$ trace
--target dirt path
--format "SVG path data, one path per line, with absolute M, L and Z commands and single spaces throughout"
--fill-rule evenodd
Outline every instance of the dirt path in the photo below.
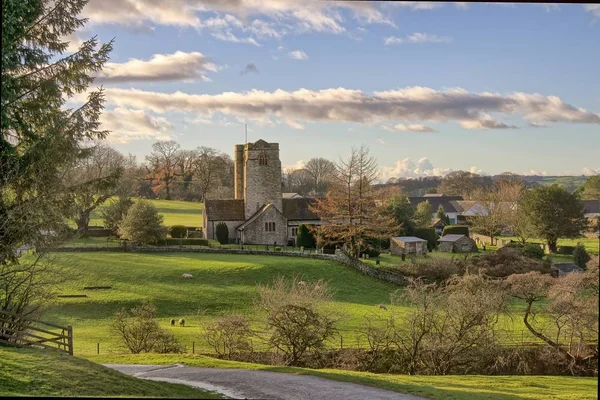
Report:
M 319 377 L 264 371 L 191 367 L 176 364 L 170 366 L 144 365 L 104 364 L 108 367 L 139 378 L 184 384 L 220 393 L 225 396 L 236 399 L 266 399 L 289 400 L 319 399 L 338 400 L 424 400 L 423 398 L 352 383 L 334 381 Z

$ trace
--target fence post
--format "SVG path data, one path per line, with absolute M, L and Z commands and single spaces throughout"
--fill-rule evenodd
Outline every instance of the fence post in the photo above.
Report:
M 343 336 L 340 336 L 340 349 L 343 349 Z
M 100 352 L 100 343 L 97 343 L 97 354 L 101 353 Z
M 73 356 L 73 330 L 72 326 L 68 325 L 67 327 L 68 345 L 68 349 L 69 355 Z
M 192 353 L 195 354 L 195 342 L 193 342 L 192 345 Z

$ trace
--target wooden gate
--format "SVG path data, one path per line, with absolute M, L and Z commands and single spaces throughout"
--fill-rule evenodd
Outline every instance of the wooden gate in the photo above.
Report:
M 67 353 L 73 356 L 73 331 L 71 326 L 62 326 L 42 321 L 24 317 L 5 311 L 0 310 L 0 344 L 18 347 L 32 347 L 58 349 Z

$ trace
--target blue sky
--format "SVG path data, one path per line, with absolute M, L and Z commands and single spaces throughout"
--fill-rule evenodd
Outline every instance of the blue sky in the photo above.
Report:
M 96 33 L 102 42 L 116 37 L 110 64 L 97 81 L 108 90 L 104 126 L 113 131 L 109 140 L 118 150 L 135 154 L 142 160 L 156 140 L 175 139 L 184 149 L 207 145 L 231 153 L 234 144 L 244 141 L 244 121 L 249 125 L 249 142 L 260 138 L 281 143 L 282 164 L 297 167 L 315 155 L 335 159 L 346 154 L 352 145 L 369 144 L 382 169 L 382 177 L 437 175 L 460 169 L 488 173 L 589 174 L 600 173 L 600 78 L 600 7 L 576 5 L 417 3 L 395 4 L 265 0 L 240 1 L 176 0 L 157 6 L 150 0 L 91 0 L 84 12 L 91 22 L 71 43 Z M 256 70 L 241 74 L 250 63 Z

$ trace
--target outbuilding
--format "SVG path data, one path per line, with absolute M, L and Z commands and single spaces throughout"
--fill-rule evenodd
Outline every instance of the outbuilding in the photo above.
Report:
M 407 255 L 411 254 L 420 255 L 427 254 L 427 240 L 426 240 L 412 236 L 403 236 L 399 237 L 392 237 L 390 240 L 390 251 L 392 255 Z
M 438 240 L 439 244 L 438 249 L 443 252 L 453 252 L 457 253 L 462 252 L 477 252 L 478 250 L 477 246 L 474 240 L 470 238 L 465 235 L 454 234 L 450 234 L 442 237 Z

